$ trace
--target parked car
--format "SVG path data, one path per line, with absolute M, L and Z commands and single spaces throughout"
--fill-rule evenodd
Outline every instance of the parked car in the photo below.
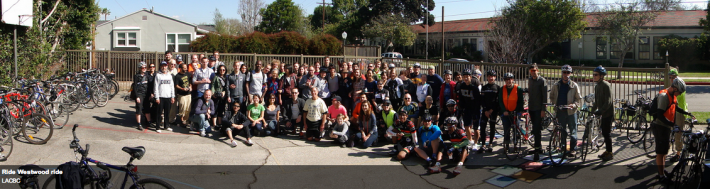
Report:
M 468 60 L 460 58 L 451 58 L 447 61 L 465 62 L 470 62 Z
M 387 53 L 382 53 L 383 61 L 384 62 L 388 64 L 393 63 L 394 63 L 398 66 L 403 62 L 402 60 L 403 56 L 401 53 L 395 52 L 385 52 Z

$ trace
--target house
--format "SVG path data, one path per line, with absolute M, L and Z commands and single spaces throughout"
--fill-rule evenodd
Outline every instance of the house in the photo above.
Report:
M 634 45 L 633 50 L 625 55 L 625 62 L 643 64 L 660 64 L 665 63 L 664 52 L 659 52 L 658 43 L 663 37 L 672 34 L 684 37 L 692 37 L 699 36 L 703 31 L 703 27 L 699 26 L 699 20 L 708 14 L 703 10 L 681 10 L 679 11 L 668 11 L 659 13 L 655 21 L 647 24 L 648 29 L 643 31 Z M 580 39 L 560 41 L 561 48 L 561 57 L 571 59 L 596 60 L 609 60 L 615 63 L 619 61 L 620 51 L 614 43 L 608 36 L 599 31 L 591 14 L 584 19 L 588 24 Z M 485 45 L 486 41 L 485 33 L 491 29 L 490 18 L 444 21 L 445 47 L 446 52 L 455 47 L 466 45 L 470 51 L 481 51 L 483 55 L 487 57 Z M 426 40 L 426 28 L 419 25 L 411 25 L 412 29 L 417 33 L 417 40 L 414 46 L 402 47 L 401 53 L 408 55 L 424 56 L 425 52 L 424 44 Z M 440 46 L 442 25 L 439 21 L 428 29 L 430 46 L 436 45 Z
M 196 39 L 203 36 L 214 28 L 208 25 L 200 26 L 173 18 L 165 15 L 154 12 L 151 10 L 143 9 L 110 21 L 101 21 L 96 23 L 95 40 L 92 44 L 95 44 L 94 50 L 131 51 L 150 51 L 163 52 L 169 50 L 177 52 L 190 52 L 189 43 Z

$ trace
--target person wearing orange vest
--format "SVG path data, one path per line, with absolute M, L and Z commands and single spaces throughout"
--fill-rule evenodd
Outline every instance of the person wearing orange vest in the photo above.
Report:
M 675 125 L 675 117 L 681 115 L 676 115 L 676 112 L 694 117 L 693 115 L 679 107 L 676 97 L 686 91 L 686 86 L 683 80 L 679 78 L 675 78 L 670 87 L 660 91 L 656 98 L 657 112 L 648 112 L 655 115 L 655 119 L 651 122 L 651 126 L 655 139 L 656 162 L 658 170 L 658 177 L 659 183 L 666 183 L 670 180 L 666 175 L 664 170 L 665 166 L 665 159 L 668 153 L 670 146 L 670 136 L 671 130 Z
M 522 88 L 515 83 L 513 73 L 505 73 L 504 76 L 505 86 L 501 87 L 498 92 L 499 96 L 498 99 L 502 114 L 501 119 L 504 129 L 504 147 L 507 151 L 510 141 L 510 134 L 511 126 L 513 121 L 518 121 L 513 116 L 514 113 L 518 113 L 518 117 L 523 110 L 524 101 L 523 92 Z

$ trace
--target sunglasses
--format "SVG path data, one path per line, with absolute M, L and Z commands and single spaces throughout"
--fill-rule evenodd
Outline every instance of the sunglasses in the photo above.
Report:
M 593 74 L 593 76 L 599 76 L 599 74 Z
M 431 122 L 431 120 L 424 120 L 424 122 Z
M 571 74 L 571 72 L 561 72 L 564 74 Z
M 140 67 L 140 69 L 146 69 L 146 67 Z
M 221 69 L 218 71 L 226 71 L 226 69 Z
M 150 68 L 154 68 L 156 66 L 152 65 L 151 64 Z

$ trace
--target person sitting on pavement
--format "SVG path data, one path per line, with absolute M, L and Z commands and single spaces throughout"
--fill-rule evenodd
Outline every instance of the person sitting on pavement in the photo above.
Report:
M 198 99 L 196 104 L 194 108 L 194 113 L 190 119 L 193 123 L 197 125 L 196 129 L 200 132 L 200 136 L 206 136 L 210 130 L 210 126 L 208 120 L 216 114 L 214 102 L 211 100 L 212 94 L 211 90 L 208 89 L 204 91 L 202 98 Z
M 345 115 L 345 120 L 349 125 L 347 114 L 347 109 L 341 104 L 342 98 L 339 96 L 335 95 L 332 99 L 331 107 L 330 105 L 328 108 L 327 114 L 328 112 L 326 127 L 332 129 L 336 122 L 337 117 L 341 114 Z
M 385 100 L 382 104 L 382 110 L 379 114 L 378 119 L 378 130 L 383 131 L 384 131 L 391 127 L 394 123 L 397 118 L 396 117 L 396 111 L 393 110 L 390 100 Z M 378 132 L 383 134 L 379 134 L 381 139 L 386 139 L 387 137 L 386 132 Z
M 349 146 L 354 146 L 356 143 L 359 144 L 361 143 L 363 148 L 367 148 L 371 146 L 376 142 L 378 134 L 376 123 L 376 118 L 374 114 L 371 106 L 369 102 L 364 101 L 361 105 L 359 116 L 356 120 L 356 130 L 353 132 L 351 132 L 351 138 Z
M 331 134 L 330 132 L 330 136 L 334 141 L 332 142 L 336 143 L 342 147 L 344 147 L 346 144 L 348 140 L 348 133 L 349 123 L 346 118 L 348 117 L 344 114 L 340 113 L 341 114 L 338 114 L 332 127 L 333 128 Z
M 449 117 L 445 120 L 444 124 L 446 124 L 446 137 L 451 143 L 447 147 L 449 148 L 447 152 L 450 161 L 457 161 L 453 158 L 455 154 L 458 159 L 458 163 L 456 167 L 453 172 L 456 175 L 460 174 L 462 169 L 463 164 L 469 154 L 468 146 L 470 142 L 468 139 L 464 129 L 462 125 L 458 121 L 455 117 Z
M 246 125 L 248 118 L 243 114 L 239 110 L 241 105 L 238 103 L 234 103 L 232 106 L 232 110 L 225 113 L 225 117 L 222 118 L 222 127 L 228 138 L 230 139 L 232 147 L 236 147 L 237 143 L 234 141 L 234 137 L 233 133 L 234 129 L 237 133 L 244 133 L 244 137 L 246 138 L 245 144 L 249 145 L 249 146 L 253 145 L 251 134 L 248 125 Z
M 264 115 L 265 107 L 262 105 L 261 98 L 258 94 L 254 94 L 251 99 L 252 99 L 251 103 L 247 108 L 247 115 L 249 120 L 250 132 L 251 130 L 253 136 L 261 136 L 261 132 L 263 132 L 265 123 L 264 119 Z
M 443 109 L 440 114 L 439 117 L 439 123 L 444 123 L 445 120 L 446 122 L 446 118 L 453 117 L 459 117 L 458 111 L 457 113 L 456 110 L 456 100 L 452 99 L 448 99 L 450 100 L 446 101 L 446 109 Z
M 420 107 L 419 112 L 418 112 L 420 120 L 425 117 L 427 116 L 431 116 L 433 124 L 435 124 L 438 122 L 439 112 L 439 107 L 435 106 L 434 104 L 433 97 L 431 96 L 427 96 L 424 105 Z M 423 125 L 421 123 L 421 121 L 419 125 Z
M 277 135 L 277 128 L 280 122 L 279 121 L 279 116 L 281 115 L 280 111 L 281 109 L 279 105 L 275 102 L 279 100 L 278 99 L 275 94 L 266 94 L 270 96 L 269 100 L 268 100 L 265 112 L 264 119 L 266 123 L 265 126 L 266 126 L 265 133 L 268 136 Z
M 305 127 L 307 140 L 319 142 L 323 136 L 324 129 L 327 119 L 327 113 L 328 109 L 323 100 L 318 96 L 319 90 L 315 87 L 311 87 L 310 90 L 311 94 L 309 99 L 306 102 L 303 110 L 306 115 Z
M 390 155 L 397 155 L 396 159 L 401 161 L 407 158 L 411 154 L 415 147 L 417 143 L 417 135 L 416 128 L 413 122 L 407 120 L 407 111 L 401 111 L 396 114 L 397 118 L 396 122 L 389 126 L 386 133 L 387 137 L 391 139 L 394 145 L 394 149 L 390 153 Z
M 423 124 L 418 131 L 420 138 L 418 139 L 419 147 L 414 149 L 420 157 L 427 161 L 429 165 L 429 169 L 430 173 L 437 173 L 441 172 L 440 163 L 442 155 L 444 144 L 441 136 L 441 132 L 440 128 L 436 125 L 432 125 L 432 118 L 429 116 L 424 118 Z

